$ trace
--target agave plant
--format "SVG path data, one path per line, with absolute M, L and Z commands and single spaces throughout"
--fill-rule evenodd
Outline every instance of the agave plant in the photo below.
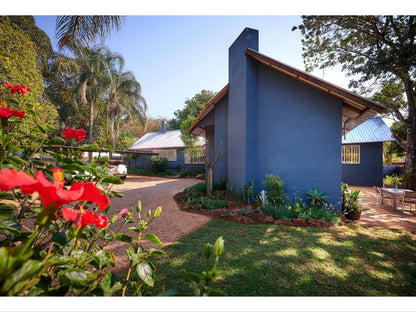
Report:
M 328 196 L 327 196 L 325 191 L 320 191 L 319 189 L 315 188 L 313 188 L 306 193 L 306 197 L 311 201 L 311 205 L 315 207 L 315 208 L 321 206 L 329 200 Z

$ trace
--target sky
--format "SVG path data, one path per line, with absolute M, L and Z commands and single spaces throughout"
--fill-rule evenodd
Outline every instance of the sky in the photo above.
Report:
M 228 48 L 246 26 L 259 30 L 259 52 L 299 69 L 304 70 L 302 55 L 301 35 L 299 31 L 291 31 L 292 27 L 301 23 L 301 17 L 295 15 L 253 16 L 136 16 L 126 16 L 125 22 L 118 33 L 114 32 L 104 43 L 113 51 L 119 53 L 125 58 L 125 69 L 133 72 L 142 89 L 142 94 L 148 105 L 148 116 L 155 118 L 163 117 L 169 119 L 174 117 L 174 112 L 184 107 L 185 100 L 191 98 L 203 89 L 218 92 L 228 83 Z M 37 26 L 44 30 L 51 39 L 54 50 L 57 51 L 55 35 L 56 16 L 50 15 L 36 15 L 35 19 Z M 322 71 L 312 72 L 317 76 L 345 88 L 348 84 L 348 80 L 339 69 L 331 70 L 326 69 L 324 76 Z

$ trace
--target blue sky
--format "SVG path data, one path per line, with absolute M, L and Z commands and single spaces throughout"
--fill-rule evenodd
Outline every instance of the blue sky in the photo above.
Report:
M 300 24 L 301 20 L 299 16 L 281 16 L 127 16 L 125 21 L 119 33 L 115 33 L 104 42 L 112 51 L 120 53 L 124 57 L 126 70 L 132 70 L 142 87 L 142 94 L 148 103 L 148 115 L 155 118 L 160 117 L 173 118 L 175 110 L 184 108 L 184 101 L 204 89 L 216 92 L 223 88 L 228 82 L 228 48 L 246 26 L 259 30 L 259 51 L 282 62 L 303 70 L 301 36 L 299 31 L 291 31 L 292 26 Z M 51 39 L 53 46 L 56 51 L 55 28 L 56 16 L 35 16 L 37 26 L 46 32 Z M 348 80 L 339 70 L 325 70 L 324 79 L 344 87 L 348 85 Z M 313 73 L 322 78 L 322 72 L 317 71 Z

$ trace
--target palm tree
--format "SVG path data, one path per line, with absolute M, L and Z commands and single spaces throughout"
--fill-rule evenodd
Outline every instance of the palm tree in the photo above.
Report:
M 120 124 L 125 123 L 129 120 L 135 120 L 142 123 L 146 126 L 146 115 L 147 105 L 145 100 L 141 94 L 141 87 L 134 75 L 131 71 L 124 71 L 124 60 L 121 55 L 112 53 L 107 50 L 105 55 L 108 65 L 106 74 L 107 78 L 107 121 L 110 137 L 110 144 L 114 149 L 120 130 Z
M 58 46 L 60 50 L 68 49 L 73 50 L 75 46 L 87 47 L 96 42 L 97 37 L 100 37 L 103 41 L 105 37 L 110 35 L 113 29 L 118 31 L 125 19 L 124 17 L 116 16 L 103 16 L 95 15 L 91 16 L 61 16 L 57 17 L 56 26 L 56 37 L 58 41 Z
M 73 50 L 77 57 L 74 59 L 79 75 L 79 82 L 76 93 L 75 102 L 80 101 L 84 106 L 88 106 L 89 116 L 89 120 L 88 124 L 89 128 L 89 143 L 92 144 L 93 142 L 94 107 L 99 99 L 105 91 L 105 76 L 107 64 L 104 54 L 107 49 L 98 47 L 99 48 L 87 48 L 78 48 Z

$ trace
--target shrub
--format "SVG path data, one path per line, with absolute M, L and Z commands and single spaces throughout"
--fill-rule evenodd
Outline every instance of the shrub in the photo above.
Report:
M 140 175 L 150 176 L 151 174 L 149 170 L 145 169 L 138 168 L 134 168 L 132 169 L 128 169 L 128 172 L 129 174 Z
M 403 178 L 402 176 L 398 176 L 394 174 L 390 176 L 388 175 L 383 178 L 383 184 L 395 185 L 399 188 L 402 188 L 403 186 L 403 182 L 402 184 Z
M 266 180 L 262 181 L 262 185 L 268 189 L 269 190 L 268 195 L 268 199 L 270 203 L 270 204 L 279 206 L 284 204 L 285 196 L 283 188 L 284 183 L 280 180 L 279 176 L 276 176 L 272 174 L 268 175 L 266 175 Z
M 206 184 L 207 183 L 201 182 L 199 183 L 198 183 L 188 188 L 187 189 L 192 191 L 202 193 L 206 193 L 207 187 L 206 188 Z
M 267 205 L 262 209 L 267 213 L 268 213 L 272 214 L 275 219 L 287 220 L 291 220 L 298 217 L 300 211 L 296 211 L 296 209 L 290 205 L 284 205 L 279 207 L 273 206 L 267 206 Z
M 152 169 L 155 173 L 160 173 L 166 171 L 168 167 L 169 163 L 167 158 L 166 157 L 156 156 L 152 156 L 150 161 Z
M 324 205 L 328 200 L 328 196 L 324 193 L 327 193 L 324 191 L 320 191 L 316 188 L 313 188 L 306 193 L 306 198 L 310 200 L 312 206 L 317 207 Z

